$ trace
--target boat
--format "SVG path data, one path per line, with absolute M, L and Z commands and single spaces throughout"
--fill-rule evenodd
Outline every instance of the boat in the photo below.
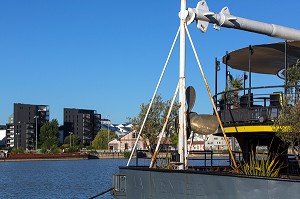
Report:
M 277 137 L 272 127 L 281 109 L 281 104 L 286 91 L 286 84 L 279 86 L 273 86 L 253 87 L 251 83 L 251 76 L 257 73 L 274 75 L 285 79 L 288 64 L 295 64 L 300 57 L 300 30 L 259 22 L 231 15 L 227 6 L 219 13 L 211 12 L 205 0 L 200 0 L 195 8 L 186 8 L 186 0 L 181 0 L 179 37 L 180 41 L 180 69 L 179 82 L 172 101 L 178 96 L 180 105 L 179 112 L 179 124 L 178 151 L 172 159 L 171 167 L 166 168 L 154 167 L 155 164 L 163 129 L 161 133 L 149 166 L 131 166 L 130 162 L 136 150 L 136 143 L 133 149 L 127 165 L 119 168 L 119 172 L 113 176 L 113 187 L 110 194 L 116 199 L 151 198 L 207 198 L 211 199 L 270 198 L 300 198 L 300 185 L 299 170 L 294 159 L 289 159 L 287 151 L 288 147 Z M 187 25 L 197 22 L 197 28 L 204 33 L 211 22 L 217 30 L 220 27 L 232 28 L 266 35 L 283 39 L 287 41 L 270 44 L 261 44 L 247 47 L 227 53 L 221 60 L 226 66 L 226 82 L 228 82 L 229 67 L 244 72 L 243 80 L 248 78 L 249 87 L 238 91 L 244 95 L 239 96 L 237 101 L 229 101 L 226 97 L 229 91 L 226 85 L 225 92 L 217 93 L 217 88 L 214 96 L 212 95 L 189 33 Z M 190 167 L 188 157 L 192 151 L 188 151 L 187 141 L 191 133 L 197 133 L 206 135 L 213 134 L 223 136 L 228 148 L 230 161 L 228 166 L 219 166 L 215 167 L 211 164 L 207 166 Z M 247 175 L 236 172 L 240 159 L 229 141 L 228 137 L 235 137 L 241 149 L 242 161 L 250 162 L 252 149 L 258 146 L 268 146 L 269 152 L 275 152 L 284 155 L 280 159 L 285 165 L 279 177 L 272 177 Z M 192 86 L 186 88 L 185 78 L 185 52 L 187 35 L 188 36 L 214 109 L 211 115 L 200 114 L 192 112 L 196 93 Z M 217 78 L 220 61 L 216 60 L 215 72 L 216 76 L 215 84 L 218 84 Z M 153 95 L 152 101 L 156 94 L 157 88 Z M 142 131 L 136 136 L 138 140 Z M 267 90 L 271 93 L 260 93 Z

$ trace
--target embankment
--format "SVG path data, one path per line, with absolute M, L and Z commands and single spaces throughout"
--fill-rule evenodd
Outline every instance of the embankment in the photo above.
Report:
M 70 153 L 52 154 L 36 154 L 30 153 L 26 154 L 26 153 L 24 154 L 9 154 L 7 158 L 1 159 L 3 161 L 24 161 L 43 160 L 82 160 L 89 159 L 89 155 L 88 154 L 74 153 Z

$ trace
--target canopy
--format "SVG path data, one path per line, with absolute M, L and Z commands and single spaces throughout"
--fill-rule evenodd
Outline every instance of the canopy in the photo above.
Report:
M 281 42 L 277 43 L 267 44 L 251 46 L 252 50 L 251 60 L 251 72 L 257 73 L 270 74 L 277 74 L 285 68 L 285 42 Z M 227 65 L 235 69 L 245 71 L 249 71 L 249 47 L 248 47 L 230 52 L 228 58 Z M 287 47 L 287 61 L 288 65 L 294 65 L 299 58 L 300 60 L 300 41 L 289 41 Z M 223 58 L 223 63 L 226 64 L 226 54 Z

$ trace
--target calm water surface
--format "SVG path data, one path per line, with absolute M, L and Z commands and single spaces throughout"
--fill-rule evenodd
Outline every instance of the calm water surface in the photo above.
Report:
M 119 166 L 124 166 L 128 163 L 126 159 L 98 159 L 96 160 L 79 160 L 49 161 L 10 162 L 0 162 L 0 180 L 1 184 L 0 193 L 0 198 L 12 198 L 16 199 L 21 198 L 40 199 L 73 198 L 71 199 L 82 198 L 88 198 L 108 189 L 112 187 L 112 174 L 117 173 Z M 111 198 L 109 193 L 106 194 L 97 198 Z
M 127 165 L 127 159 L 97 159 L 95 160 L 74 160 L 52 161 L 5 162 L 0 162 L 0 198 L 7 199 L 13 198 L 16 199 L 66 199 L 79 199 L 83 198 L 86 199 L 104 191 L 112 187 L 112 174 L 118 173 L 118 167 Z M 146 159 L 139 159 L 139 165 L 149 165 L 150 161 Z M 199 164 L 203 165 L 203 162 L 193 160 L 189 162 L 190 166 Z M 97 198 L 106 199 L 112 198 L 108 192 L 106 194 Z M 215 165 L 221 165 L 227 162 L 226 160 L 219 161 L 214 162 Z M 135 165 L 135 159 L 132 159 L 131 165 Z

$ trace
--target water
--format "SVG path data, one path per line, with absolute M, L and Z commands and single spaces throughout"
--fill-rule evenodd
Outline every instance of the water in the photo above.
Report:
M 112 187 L 112 174 L 117 173 L 119 166 L 126 166 L 127 160 L 125 159 L 99 159 L 94 160 L 84 160 L 52 161 L 39 161 L 17 162 L 0 162 L 0 198 L 12 198 L 17 199 L 21 198 L 40 199 L 62 199 L 66 198 L 77 199 L 85 198 L 86 199 L 95 195 Z M 106 193 L 105 195 L 97 197 L 106 199 L 111 198 L 110 193 Z
M 95 160 L 76 160 L 54 161 L 37 161 L 15 162 L 0 162 L 0 198 L 7 199 L 11 198 L 18 199 L 28 198 L 33 199 L 79 199 L 83 198 L 86 199 L 107 190 L 112 187 L 112 174 L 117 173 L 119 166 L 125 166 L 127 163 L 127 159 L 97 159 Z M 192 160 L 189 162 L 190 166 L 203 165 L 203 161 L 196 160 Z M 150 161 L 149 159 L 139 159 L 139 165 L 149 165 Z M 111 199 L 110 193 L 106 193 L 105 195 L 97 197 L 100 199 Z M 214 165 L 221 165 L 228 162 L 225 160 L 214 161 Z M 131 160 L 131 165 L 135 165 L 135 160 Z

